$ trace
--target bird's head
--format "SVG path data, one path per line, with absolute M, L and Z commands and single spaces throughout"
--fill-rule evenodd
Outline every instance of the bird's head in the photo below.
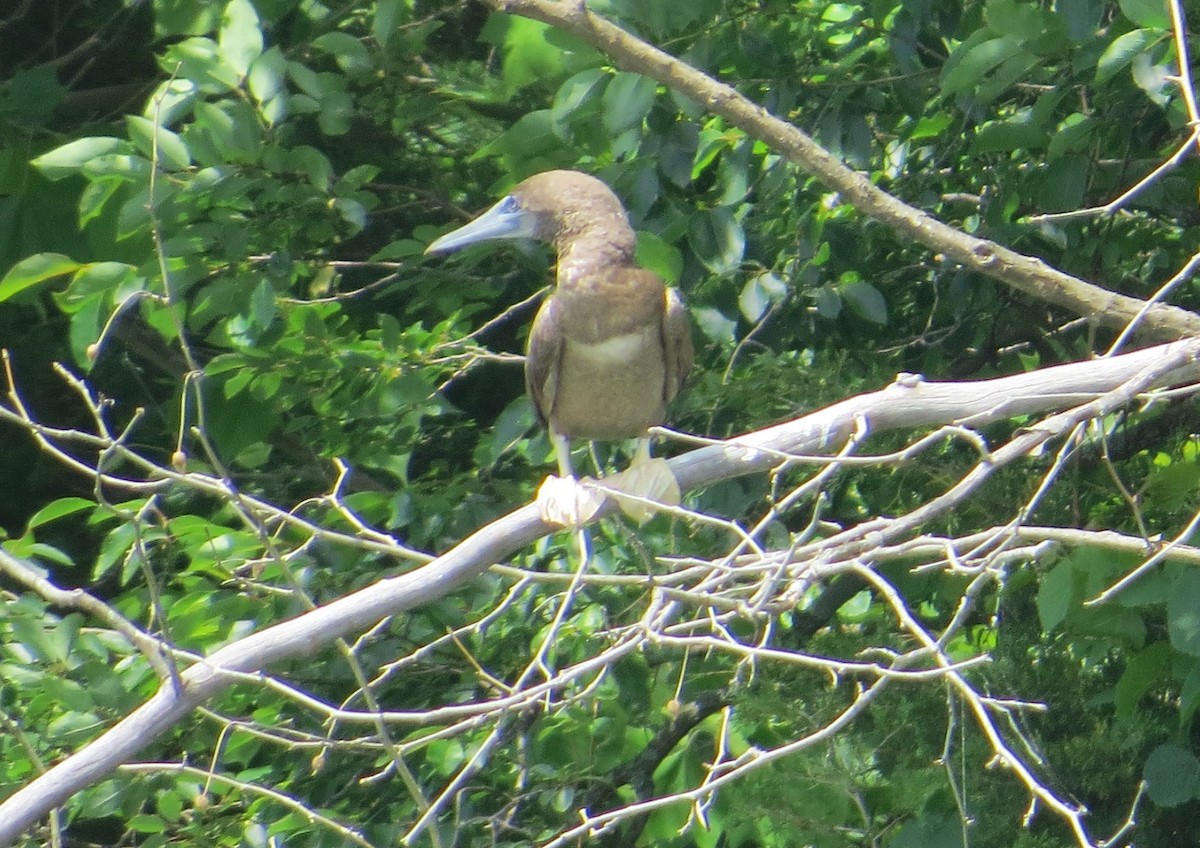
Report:
M 604 239 L 623 251 L 632 252 L 634 235 L 621 202 L 606 184 L 591 175 L 569 170 L 554 170 L 537 174 L 523 181 L 491 208 L 467 224 L 438 238 L 428 246 L 425 253 L 448 253 L 476 243 L 492 240 L 529 238 L 553 244 L 561 257 L 566 254 L 574 243 L 584 240 Z

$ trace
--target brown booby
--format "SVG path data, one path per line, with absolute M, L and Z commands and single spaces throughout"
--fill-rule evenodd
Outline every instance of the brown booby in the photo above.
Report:
M 540 486 L 537 500 L 544 521 L 574 527 L 589 519 L 603 504 L 604 495 L 574 479 L 570 457 L 569 438 L 607 440 L 640 439 L 630 469 L 604 479 L 604 487 L 654 501 L 678 504 L 680 489 L 665 460 L 650 458 L 648 428 L 664 423 L 667 404 L 676 396 L 693 363 L 690 324 L 681 297 L 655 274 L 634 264 L 635 235 L 619 198 L 599 179 L 577 171 L 553 170 L 529 177 L 481 216 L 429 244 L 426 253 L 445 253 L 486 240 L 531 238 L 552 244 L 558 256 L 555 290 L 537 311 L 528 340 L 525 370 L 527 392 L 552 441 L 561 477 L 550 477 Z M 641 521 L 650 514 L 646 504 L 617 497 L 622 508 Z

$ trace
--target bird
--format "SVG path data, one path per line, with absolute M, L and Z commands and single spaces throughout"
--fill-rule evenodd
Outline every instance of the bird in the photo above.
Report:
M 679 392 L 692 367 L 694 353 L 687 310 L 678 291 L 635 261 L 636 235 L 621 200 L 601 179 L 576 170 L 550 170 L 528 177 L 480 216 L 428 244 L 426 254 L 446 254 L 480 242 L 509 239 L 531 239 L 551 244 L 557 255 L 555 288 L 534 317 L 525 353 L 525 386 L 538 418 L 548 431 L 560 475 L 548 477 L 538 489 L 537 502 L 541 518 L 549 524 L 579 527 L 604 505 L 605 493 L 574 475 L 570 453 L 570 439 L 610 441 L 638 439 L 629 469 L 602 479 L 603 489 L 634 496 L 631 500 L 615 495 L 620 507 L 641 522 L 653 512 L 647 501 L 678 505 L 682 494 L 666 460 L 651 458 L 648 428 L 665 423 L 667 406 Z

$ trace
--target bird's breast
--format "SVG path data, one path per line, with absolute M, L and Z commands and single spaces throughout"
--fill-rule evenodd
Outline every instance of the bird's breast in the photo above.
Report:
M 551 427 L 557 432 L 576 438 L 611 440 L 641 437 L 648 428 L 662 423 L 665 417 L 665 366 L 660 328 L 652 326 L 594 341 L 565 340 L 553 409 L 549 416 Z

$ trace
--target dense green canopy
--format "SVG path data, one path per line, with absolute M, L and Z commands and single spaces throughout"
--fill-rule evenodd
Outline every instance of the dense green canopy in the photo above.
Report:
M 1196 104 L 1181 3 L 1156 0 L 823 3 L 770 0 L 360 0 L 67 0 L 0 11 L 0 636 L 0 845 L 268 846 L 974 846 L 1184 845 L 1200 815 L 1200 543 L 1200 445 L 1192 364 L 1198 357 Z M 638 262 L 684 292 L 695 331 L 696 367 L 659 442 L 692 491 L 641 527 L 613 512 L 592 525 L 586 562 L 575 534 L 541 526 L 528 502 L 554 461 L 524 393 L 520 355 L 554 255 L 524 241 L 427 258 L 423 249 L 532 173 L 566 167 L 598 175 L 622 197 L 638 235 Z M 575 462 L 599 475 L 626 464 L 625 446 L 601 444 Z M 1181 339 L 1140 357 L 1057 367 Z M 719 442 L 796 419 L 739 450 Z

